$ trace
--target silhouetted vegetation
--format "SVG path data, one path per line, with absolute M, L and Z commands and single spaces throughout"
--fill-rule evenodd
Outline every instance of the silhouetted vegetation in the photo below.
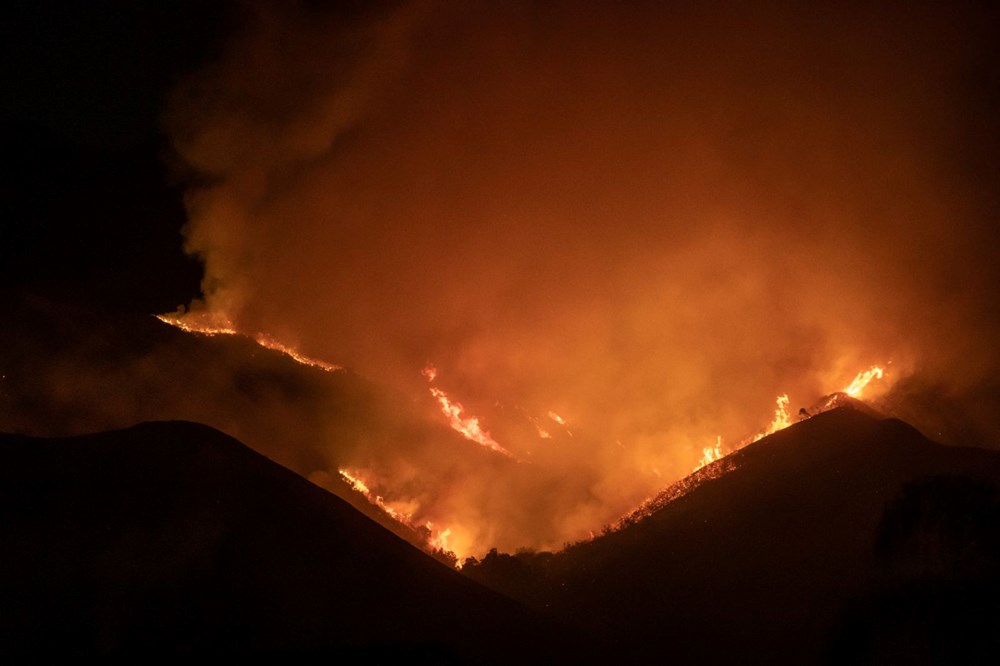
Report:
M 547 551 L 539 552 L 527 549 L 518 551 L 514 554 L 500 553 L 495 548 L 490 550 L 482 560 L 467 558 L 463 566 L 463 572 L 471 578 L 506 595 L 522 601 L 537 608 L 545 608 L 549 598 L 555 593 L 558 586 L 556 573 L 553 567 L 557 560 L 555 554 Z
M 557 553 L 491 553 L 463 569 L 472 578 L 616 645 L 616 660 L 644 663 L 669 658 L 679 663 L 817 663 L 829 658 L 848 663 L 915 661 L 919 663 L 975 662 L 999 635 L 996 573 L 1000 459 L 994 451 L 938 446 L 898 419 L 879 419 L 858 409 L 838 409 L 820 414 L 739 451 L 739 464 L 727 474 L 665 493 L 653 508 L 606 535 L 570 546 Z
M 851 605 L 836 655 L 842 662 L 972 664 L 991 663 L 1000 649 L 1000 488 L 994 479 L 963 476 L 933 476 L 909 483 L 887 505 L 878 530 L 874 550 L 876 573 L 871 594 Z

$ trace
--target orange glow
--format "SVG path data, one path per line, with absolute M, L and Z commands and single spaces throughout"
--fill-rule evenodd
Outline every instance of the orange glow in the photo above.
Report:
M 439 530 L 434 529 L 434 524 L 429 520 L 420 525 L 415 521 L 413 511 L 407 511 L 397 508 L 401 505 L 411 507 L 416 511 L 417 505 L 413 502 L 387 502 L 383 497 L 372 492 L 368 483 L 361 477 L 359 472 L 340 469 L 338 471 L 341 478 L 350 485 L 352 489 L 364 496 L 367 501 L 381 510 L 392 519 L 410 528 L 416 534 L 425 537 L 426 549 L 432 552 L 437 551 L 454 556 L 456 568 L 461 568 L 463 559 L 471 553 L 469 540 L 458 538 L 456 533 L 449 527 Z
M 369 502 L 379 508 L 392 518 L 397 521 L 412 528 L 414 526 L 412 522 L 412 514 L 400 511 L 389 505 L 381 496 L 373 494 L 368 485 L 356 472 L 352 474 L 342 468 L 338 470 L 341 477 L 356 491 L 364 495 Z
M 353 489 L 361 493 L 370 498 L 370 490 L 365 482 L 358 477 L 342 469 L 338 470 L 341 477 L 351 485 Z
M 303 355 L 293 348 L 286 345 L 265 334 L 259 333 L 252 337 L 256 343 L 265 348 L 280 352 L 301 364 L 318 368 L 327 372 L 333 372 L 344 369 L 339 366 L 328 362 Z
M 752 441 L 757 441 L 783 429 L 791 425 L 791 421 L 788 409 L 789 399 L 787 394 L 779 396 L 776 400 L 776 406 L 774 418 L 767 428 L 756 436 Z
M 387 516 L 411 529 L 421 537 L 427 551 L 443 553 L 456 559 L 455 565 L 460 568 L 464 557 L 483 551 L 492 544 L 479 543 L 476 537 L 457 528 L 453 521 L 446 527 L 435 529 L 434 522 L 414 517 L 421 505 L 415 500 L 389 501 L 372 491 L 371 486 L 358 472 L 338 469 L 341 478 Z M 758 441 L 791 425 L 788 394 L 778 395 L 772 420 L 763 430 L 724 451 L 722 436 L 717 436 L 714 446 L 706 446 L 692 473 L 646 501 L 615 524 L 613 529 L 618 529 L 647 515 L 710 478 L 716 478 L 736 468 L 729 455 L 748 444 Z M 264 333 L 249 335 L 241 334 L 228 317 L 206 313 L 182 313 L 178 314 L 156 315 L 159 320 L 188 332 L 205 336 L 225 335 L 245 335 L 262 347 L 280 352 L 299 363 L 330 372 L 340 370 L 338 366 L 305 356 Z M 442 389 L 432 385 L 428 389 L 451 428 L 467 439 L 504 456 L 513 458 L 512 454 L 495 440 L 481 425 L 478 418 L 467 414 L 464 406 L 453 399 Z M 881 366 L 874 366 L 859 373 L 842 393 L 858 399 L 872 381 L 883 378 L 885 371 Z M 542 426 L 541 419 L 524 412 L 542 439 L 551 439 L 552 435 L 548 429 Z M 571 436 L 567 421 L 551 409 L 544 416 Z M 431 385 L 438 379 L 439 371 L 433 364 L 426 364 L 420 372 Z M 720 465 L 713 465 L 723 460 L 728 461 Z
M 176 313 L 155 315 L 156 318 L 165 323 L 191 333 L 209 336 L 224 335 L 243 335 L 251 339 L 261 347 L 278 352 L 301 364 L 318 368 L 327 372 L 333 372 L 343 370 L 340 366 L 328 362 L 303 355 L 294 348 L 282 343 L 267 333 L 244 334 L 237 330 L 231 321 L 223 315 L 211 314 L 207 313 Z
M 707 481 L 718 478 L 738 468 L 738 464 L 731 453 L 700 467 L 695 471 L 663 489 L 658 494 L 645 500 L 635 509 L 622 517 L 609 527 L 611 531 L 618 531 L 651 515 L 671 502 L 689 493 Z M 592 533 L 591 538 L 597 535 Z
M 433 386 L 429 389 L 431 394 L 439 403 L 442 413 L 448 418 L 450 427 L 468 439 L 500 454 L 513 458 L 509 452 L 492 438 L 488 431 L 482 428 L 477 417 L 465 415 L 465 409 L 461 404 L 453 400 L 442 390 Z M 427 365 L 422 371 L 422 375 L 432 382 L 437 378 L 437 369 L 432 365 Z
M 721 459 L 724 455 L 722 448 L 721 436 L 717 436 L 716 444 L 712 447 L 703 447 L 703 454 L 698 464 L 693 470 L 696 471 L 709 464 L 717 460 Z
M 492 438 L 480 425 L 477 417 L 464 415 L 464 408 L 460 403 L 452 401 L 445 392 L 432 386 L 430 392 L 438 402 L 444 415 L 448 417 L 450 426 L 466 438 L 496 452 L 509 457 L 513 457 L 510 453 Z
M 776 406 L 772 422 L 764 429 L 755 435 L 736 446 L 733 450 L 737 450 L 748 444 L 758 441 L 790 426 L 792 422 L 788 407 L 790 401 L 787 393 L 776 398 Z M 876 379 L 882 379 L 885 373 L 884 369 L 879 366 L 873 366 L 868 370 L 859 372 L 849 386 L 841 392 L 855 398 L 859 398 L 870 382 Z M 716 446 L 703 448 L 703 453 L 694 470 L 696 471 L 723 457 L 721 437 L 717 437 Z M 836 394 L 825 403 L 823 410 L 837 406 Z
M 573 436 L 573 433 L 569 430 L 567 421 L 562 417 L 558 414 L 553 411 L 549 411 L 547 415 L 550 419 L 559 425 L 563 427 L 567 435 L 571 437 Z
M 436 532 L 432 532 L 433 536 L 430 540 L 430 545 L 434 548 L 442 551 L 449 552 L 450 550 L 448 542 L 452 532 L 450 528 L 447 528 L 442 531 Z M 432 529 L 433 525 L 430 521 L 426 525 L 428 529 Z
M 873 379 L 882 379 L 884 374 L 883 368 L 876 366 L 872 366 L 869 370 L 858 373 L 849 386 L 842 391 L 852 397 L 856 398 L 860 397 L 863 391 Z
M 450 545 L 464 529 L 478 551 L 550 548 L 581 537 L 692 470 L 720 434 L 723 454 L 816 412 L 830 392 L 846 387 L 839 404 L 880 394 L 887 381 L 851 386 L 856 373 L 893 356 L 894 406 L 938 387 L 953 395 L 992 396 L 1000 319 L 983 315 L 999 271 L 990 261 L 994 198 L 947 156 L 965 155 L 982 131 L 954 132 L 955 118 L 991 120 L 983 105 L 959 99 L 986 43 L 966 40 L 958 13 L 873 12 L 866 2 L 821 21 L 808 10 L 770 13 L 751 3 L 722 3 L 710 10 L 677 12 L 671 3 L 555 3 L 542 21 L 531 3 L 398 3 L 375 12 L 327 13 L 301 2 L 288 11 L 249 13 L 210 66 L 179 82 L 163 115 L 175 160 L 186 177 L 184 248 L 204 266 L 203 290 L 193 308 L 228 315 L 241 333 L 266 331 L 302 351 L 352 368 L 301 417 L 306 394 L 248 396 L 290 420 L 295 436 L 265 438 L 288 461 L 336 460 L 342 466 L 376 469 L 388 488 L 420 501 L 420 516 L 451 527 Z M 924 68 L 882 35 L 914 30 L 932 15 L 943 20 Z M 354 379 L 366 381 L 365 400 L 353 400 Z M 787 393 L 789 402 L 776 411 L 774 397 Z M 531 465 L 509 465 L 504 451 Z
M 551 439 L 551 433 L 542 426 L 539 419 L 535 417 L 528 415 L 528 419 L 532 422 L 540 438 L 545 439 Z
M 154 315 L 157 319 L 165 323 L 190 333 L 209 336 L 222 335 L 237 335 L 238 332 L 230 320 L 224 315 L 206 312 L 196 313 L 177 313 Z
M 437 376 L 437 369 L 432 365 L 428 364 L 422 369 L 421 373 L 429 382 L 433 382 Z

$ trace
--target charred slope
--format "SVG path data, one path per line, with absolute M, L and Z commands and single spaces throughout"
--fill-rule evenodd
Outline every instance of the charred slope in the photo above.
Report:
M 95 653 L 153 655 L 213 652 L 355 652 L 370 657 L 411 657 L 466 661 L 522 661 L 530 656 L 551 659 L 549 624 L 521 607 L 459 575 L 389 533 L 340 500 L 213 429 L 188 422 L 147 423 L 126 430 L 64 439 L 37 439 L 7 434 L 0 439 L 0 654 L 46 656 Z
M 899 420 L 880 420 L 847 407 L 815 416 L 735 453 L 735 470 L 705 482 L 633 525 L 555 555 L 509 557 L 495 554 L 466 571 L 475 578 L 612 639 L 625 660 L 675 659 L 680 663 L 808 663 L 839 658 L 854 663 L 874 657 L 893 662 L 905 657 L 941 663 L 975 661 L 995 650 L 1000 621 L 998 573 L 1000 569 L 1000 454 L 990 451 L 939 446 Z

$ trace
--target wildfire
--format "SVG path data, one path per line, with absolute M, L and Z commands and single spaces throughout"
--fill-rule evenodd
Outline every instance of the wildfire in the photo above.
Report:
M 550 419 L 559 425 L 563 427 L 567 435 L 571 437 L 573 436 L 573 433 L 569 430 L 567 421 L 562 417 L 558 414 L 553 411 L 549 411 L 547 415 Z
M 519 407 L 517 409 L 524 414 L 525 418 L 530 421 L 541 439 L 552 439 L 553 436 L 552 431 L 548 426 L 544 424 L 542 417 L 538 417 Z M 568 430 L 567 423 L 561 416 L 552 411 L 547 411 L 545 417 L 563 428 L 563 432 L 572 437 L 572 433 Z
M 876 366 L 872 366 L 869 370 L 861 372 L 860 371 L 848 387 L 842 391 L 852 397 L 856 398 L 860 396 L 867 385 L 874 379 L 882 379 L 884 372 L 883 368 Z
M 454 514 L 448 511 L 439 512 L 431 503 L 397 496 L 391 489 L 393 484 L 373 484 L 355 469 L 338 469 L 341 479 L 386 515 L 414 532 L 415 542 L 432 554 L 461 568 L 464 557 L 486 548 L 481 535 L 456 523 Z M 705 482 L 728 473 L 738 466 L 741 457 L 732 455 L 743 447 L 793 425 L 793 419 L 789 411 L 790 400 L 787 394 L 777 396 L 772 419 L 766 427 L 747 438 L 724 445 L 721 436 L 716 436 L 714 445 L 702 447 L 702 454 L 691 474 L 669 486 L 616 523 L 611 529 L 619 529 L 640 519 Z M 240 331 L 227 316 L 205 312 L 179 313 L 155 315 L 160 321 L 190 333 L 207 336 L 241 335 L 252 340 L 261 347 L 278 352 L 301 364 L 330 372 L 341 371 L 342 367 L 303 354 L 266 333 L 251 334 Z M 427 383 L 430 394 L 451 428 L 467 439 L 494 452 L 516 460 L 512 454 L 492 437 L 476 417 L 467 413 L 466 408 L 436 384 L 440 372 L 434 365 L 428 364 L 420 370 Z M 561 431 L 571 436 L 567 420 L 554 411 L 538 411 L 537 416 L 517 407 L 534 426 L 541 440 L 561 436 Z M 882 379 L 886 373 L 883 367 L 874 365 L 861 371 L 839 395 L 843 404 L 843 395 L 858 399 L 873 381 Z M 443 520 L 437 527 L 428 517 Z M 821 412 L 836 405 L 832 401 L 828 407 L 818 408 Z M 389 500 L 378 492 L 388 492 Z M 659 470 L 652 470 L 659 477 Z
M 512 457 L 510 453 L 492 438 L 480 425 L 477 417 L 464 415 L 464 408 L 460 403 L 452 401 L 445 392 L 432 386 L 430 392 L 438 402 L 442 411 L 448 418 L 451 427 L 468 439 L 505 456 Z
M 709 464 L 717 460 L 721 459 L 724 455 L 722 448 L 721 436 L 717 436 L 715 447 L 703 447 L 703 455 L 698 464 L 693 471 L 696 471 Z M 659 477 L 659 472 L 655 470 L 654 471 Z
M 428 389 L 439 404 L 442 412 L 448 418 L 450 427 L 468 439 L 505 456 L 514 458 L 509 452 L 491 437 L 488 431 L 482 428 L 477 417 L 465 415 L 465 409 L 461 404 L 452 400 L 442 389 L 432 386 Z M 429 382 L 433 382 L 437 375 L 437 370 L 431 364 L 422 369 L 422 374 Z
M 752 437 L 743 441 L 732 450 L 737 450 L 748 444 L 758 441 L 790 426 L 793 422 L 788 407 L 790 402 L 787 393 L 777 397 L 775 412 L 772 422 L 764 429 Z M 885 373 L 884 369 L 879 366 L 873 366 L 867 370 L 859 372 L 849 386 L 840 393 L 856 398 L 860 397 L 863 391 L 873 380 L 882 379 Z M 721 438 L 717 438 L 716 446 L 703 448 L 703 454 L 694 470 L 696 471 L 726 455 L 722 451 Z M 831 400 L 827 405 L 833 405 L 837 401 Z
M 442 551 L 449 552 L 450 550 L 448 542 L 452 532 L 450 528 L 446 528 L 445 530 L 438 532 L 433 532 L 433 524 L 429 520 L 426 524 L 427 528 L 432 531 L 433 536 L 430 540 L 430 545 L 434 548 Z
M 243 335 L 251 339 L 261 347 L 278 352 L 301 364 L 320 369 L 329 372 L 335 372 L 344 369 L 339 366 L 317 359 L 303 355 L 294 348 L 282 343 L 266 333 L 246 334 L 240 333 L 229 319 L 223 315 L 214 315 L 206 313 L 193 314 L 188 312 L 154 315 L 160 321 L 190 333 L 209 336 L 224 335 Z
M 756 435 L 752 441 L 758 441 L 761 439 L 790 426 L 791 422 L 790 416 L 788 410 L 789 399 L 786 393 L 776 398 L 776 406 L 774 418 L 767 428 L 763 432 Z
M 526 414 L 527 417 L 534 426 L 538 434 L 541 439 L 551 439 L 552 435 L 547 429 L 543 427 L 539 419 L 529 414 Z
M 382 497 L 373 493 L 365 482 L 360 477 L 357 473 L 353 474 L 343 469 L 337 469 L 340 476 L 356 491 L 365 496 L 368 501 L 382 510 L 388 515 L 399 522 L 414 528 L 412 521 L 412 514 L 403 512 L 394 508 L 384 501 Z
M 468 554 L 467 548 L 460 548 L 462 544 L 449 543 L 454 540 L 456 536 L 451 527 L 446 527 L 442 530 L 435 530 L 431 520 L 419 525 L 414 518 L 413 511 L 404 511 L 394 507 L 381 496 L 372 492 L 367 482 L 363 480 L 358 472 L 350 472 L 344 469 L 337 469 L 341 478 L 350 485 L 352 489 L 360 493 L 372 504 L 381 510 L 393 519 L 425 537 L 427 545 L 431 551 L 440 551 L 454 558 L 455 568 L 461 568 L 463 562 L 462 558 Z M 416 507 L 414 502 L 414 511 Z

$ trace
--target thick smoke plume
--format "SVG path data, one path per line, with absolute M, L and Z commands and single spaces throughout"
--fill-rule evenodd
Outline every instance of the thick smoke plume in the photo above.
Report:
M 998 370 L 995 248 L 997 79 L 988 20 L 977 13 L 947 7 L 742 3 L 418 2 L 350 12 L 301 7 L 249 11 L 225 55 L 177 90 L 167 120 L 177 151 L 196 178 L 189 192 L 188 250 L 205 261 L 204 302 L 191 305 L 229 318 L 246 332 L 265 331 L 313 356 L 335 362 L 433 405 L 421 369 L 433 362 L 442 386 L 519 461 L 467 466 L 431 449 L 404 457 L 409 444 L 370 442 L 371 470 L 390 488 L 395 479 L 424 510 L 465 529 L 467 550 L 558 545 L 596 528 L 693 466 L 703 446 L 737 439 L 770 420 L 775 396 L 787 392 L 798 405 L 845 386 L 859 369 L 891 361 L 891 376 L 957 396 L 989 396 Z M 566 419 L 568 431 L 546 419 L 550 410 Z

